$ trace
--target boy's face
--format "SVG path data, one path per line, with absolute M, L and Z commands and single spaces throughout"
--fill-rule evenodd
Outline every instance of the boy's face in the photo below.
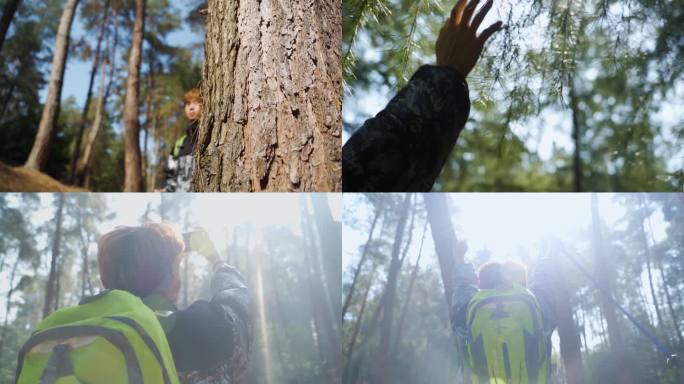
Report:
M 193 101 L 189 103 L 186 103 L 184 108 L 185 114 L 188 120 L 192 121 L 196 121 L 199 120 L 201 114 L 202 106 L 200 102 L 198 101 Z

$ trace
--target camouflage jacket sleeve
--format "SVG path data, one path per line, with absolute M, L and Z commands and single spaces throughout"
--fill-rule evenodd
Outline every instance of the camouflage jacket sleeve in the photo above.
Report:
M 367 121 L 357 130 L 343 147 L 343 190 L 350 192 L 403 192 L 430 191 L 468 118 L 470 107 L 467 82 L 461 75 L 451 68 L 425 65 L 419 69 L 404 88 L 391 100 L 385 109 Z
M 478 280 L 473 263 L 458 263 L 454 269 L 452 276 L 454 286 L 454 290 L 450 304 L 450 318 L 453 330 L 456 336 L 460 338 L 466 338 L 468 333 L 466 318 L 468 305 L 473 296 L 479 291 L 478 286 Z
M 224 384 L 231 384 L 238 381 L 246 370 L 252 347 L 254 336 L 250 294 L 240 273 L 234 268 L 225 263 L 216 263 L 210 286 L 212 299 L 208 301 L 199 300 L 183 311 L 178 311 L 176 315 L 176 325 L 186 330 L 182 340 L 175 340 L 174 335 L 169 335 L 169 341 L 172 347 L 181 383 Z

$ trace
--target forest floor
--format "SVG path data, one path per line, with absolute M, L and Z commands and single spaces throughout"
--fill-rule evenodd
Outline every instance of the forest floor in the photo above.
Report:
M 0 162 L 0 191 L 13 192 L 87 192 L 87 190 L 75 187 L 65 185 L 47 175 L 35 170 L 23 167 L 10 167 Z

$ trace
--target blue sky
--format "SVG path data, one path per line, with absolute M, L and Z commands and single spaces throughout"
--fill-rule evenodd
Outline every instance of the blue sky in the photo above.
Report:
M 83 105 L 87 92 L 91 69 L 92 65 L 92 61 L 80 61 L 73 58 L 68 61 L 65 74 L 65 78 L 62 96 L 62 101 L 70 97 L 75 97 L 79 106 Z M 202 41 L 203 35 L 193 31 L 184 22 L 181 29 L 169 35 L 168 41 L 171 45 L 178 46 L 188 46 L 194 43 Z M 79 41 L 85 34 L 79 13 L 77 15 L 72 28 L 72 41 Z M 191 8 L 187 1 L 180 2 L 174 1 L 174 6 L 182 16 L 183 20 L 187 15 Z M 40 97 L 44 102 L 47 92 L 47 86 L 40 91 Z M 125 52 L 131 47 L 121 47 L 119 52 Z M 98 83 L 96 81 L 94 92 L 97 92 Z M 119 67 L 123 64 L 119 55 Z

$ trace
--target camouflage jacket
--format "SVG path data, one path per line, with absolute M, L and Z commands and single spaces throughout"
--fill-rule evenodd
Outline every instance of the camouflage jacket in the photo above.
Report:
M 167 192 L 193 192 L 192 181 L 194 162 L 194 148 L 197 136 L 197 132 L 198 126 L 196 122 L 188 126 L 182 136 L 177 140 L 171 153 L 167 158 L 166 169 L 166 174 L 164 190 Z
M 188 384 L 237 384 L 246 370 L 254 338 L 253 321 L 251 311 L 250 295 L 242 277 L 237 270 L 225 263 L 217 263 L 214 267 L 214 272 L 210 282 L 210 300 L 198 300 L 185 309 L 174 311 L 165 319 L 160 321 L 164 327 L 181 383 Z
M 405 192 L 430 191 L 466 123 L 470 109 L 468 87 L 464 77 L 451 68 L 425 65 L 419 69 L 404 88 L 391 100 L 385 109 L 367 121 L 352 136 L 343 147 L 343 190 L 347 192 Z

